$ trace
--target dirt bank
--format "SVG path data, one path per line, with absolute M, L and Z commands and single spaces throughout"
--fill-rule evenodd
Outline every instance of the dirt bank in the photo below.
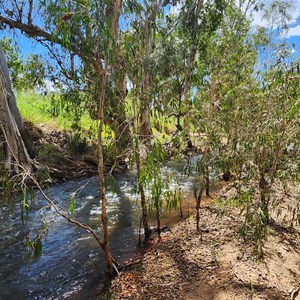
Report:
M 70 134 L 51 127 L 45 124 L 41 124 L 37 126 L 25 120 L 25 136 L 26 146 L 32 159 L 36 169 L 37 169 L 35 173 L 40 182 L 46 181 L 53 183 L 63 182 L 68 180 L 85 176 L 92 176 L 97 174 L 97 167 L 98 163 L 93 146 L 85 144 L 83 145 L 81 140 L 75 138 Z
M 154 239 L 146 252 L 136 262 L 131 268 L 123 271 L 112 283 L 109 294 L 108 299 L 143 299 L 183 299 L 187 300 L 200 299 L 216 299 L 220 300 L 231 299 L 285 299 L 300 300 L 300 241 L 299 226 L 295 225 L 294 229 L 289 228 L 290 220 L 290 213 L 289 206 L 297 204 L 297 190 L 293 196 L 287 196 L 280 188 L 276 193 L 282 197 L 281 207 L 283 211 L 278 218 L 274 212 L 275 223 L 269 228 L 269 234 L 264 246 L 264 259 L 258 260 L 253 254 L 253 242 L 249 240 L 245 241 L 239 237 L 238 231 L 242 223 L 242 217 L 239 209 L 226 210 L 218 208 L 209 200 L 203 203 L 201 210 L 201 233 L 196 231 L 195 217 L 190 218 L 174 226 L 171 232 L 164 233 L 161 239 Z

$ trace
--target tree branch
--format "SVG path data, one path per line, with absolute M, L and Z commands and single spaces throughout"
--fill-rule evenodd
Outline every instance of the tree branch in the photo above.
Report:
M 80 56 L 83 56 L 79 48 L 78 48 L 74 45 L 70 45 L 70 47 L 67 47 L 60 38 L 56 37 L 52 34 L 35 25 L 32 24 L 28 25 L 23 23 L 19 21 L 17 21 L 4 17 L 0 15 L 0 23 L 5 24 L 11 27 L 11 28 L 18 29 L 22 31 L 31 37 L 35 38 L 40 37 L 44 38 L 46 41 L 51 42 L 58 44 L 64 48 L 72 51 L 76 54 Z
M 46 31 L 38 26 L 31 24 L 26 24 L 21 21 L 17 21 L 0 15 L 0 25 L 5 24 L 9 26 L 14 29 L 18 29 L 25 33 L 36 40 L 38 42 L 45 46 L 45 42 L 54 43 L 69 51 L 73 52 L 73 54 L 77 55 L 81 58 L 87 61 L 90 61 L 93 66 L 95 72 L 98 74 L 101 72 L 101 62 L 99 62 L 99 59 L 103 59 L 102 55 L 98 58 L 95 57 L 95 54 L 88 52 L 84 49 L 83 50 L 79 48 L 75 45 L 70 43 L 67 45 L 63 41 L 63 40 Z M 29 23 L 31 18 L 28 15 L 28 21 Z M 47 46 L 48 50 L 51 48 Z
M 31 26 L 32 24 L 32 18 L 33 4 L 33 0 L 29 0 L 29 5 L 28 20 L 28 26 Z

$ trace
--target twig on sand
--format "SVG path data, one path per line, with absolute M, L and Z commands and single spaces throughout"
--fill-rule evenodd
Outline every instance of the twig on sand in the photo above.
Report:
M 294 300 L 296 298 L 299 293 L 300 287 L 299 287 L 295 289 L 291 292 L 291 298 L 289 299 Z

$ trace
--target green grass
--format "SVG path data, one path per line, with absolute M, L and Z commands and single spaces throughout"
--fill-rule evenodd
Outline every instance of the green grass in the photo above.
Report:
M 23 119 L 27 120 L 38 126 L 45 124 L 55 129 L 81 135 L 80 136 L 89 141 L 96 140 L 97 134 L 98 122 L 90 117 L 88 110 L 83 109 L 80 118 L 75 122 L 76 117 L 74 112 L 67 110 L 59 95 L 55 94 L 42 95 L 33 91 L 25 91 L 17 93 L 17 102 Z M 162 143 L 167 139 L 169 132 L 172 132 L 176 130 L 175 121 L 176 123 L 175 117 L 169 118 L 156 112 L 151 117 L 152 128 L 154 134 Z M 115 136 L 113 131 L 108 126 L 104 126 L 103 138 L 107 144 L 114 140 Z M 131 102 L 130 96 L 126 101 L 126 113 L 128 118 L 132 118 L 133 114 L 132 100 Z
M 40 95 L 32 91 L 23 92 L 17 93 L 17 103 L 23 118 L 37 125 L 44 123 L 50 124 L 55 127 L 59 127 L 55 119 L 52 119 L 47 112 L 50 106 L 50 101 L 47 96 Z
M 61 130 L 70 132 L 74 131 L 74 123 L 75 117 L 74 113 L 65 111 L 59 95 L 51 94 L 47 95 L 43 95 L 36 93 L 33 91 L 25 91 L 17 94 L 17 101 L 21 114 L 24 119 L 29 121 L 38 126 L 42 124 L 46 124 L 51 127 Z M 78 127 L 83 135 L 88 137 L 92 139 L 97 137 L 97 122 L 91 119 L 87 111 L 84 110 L 77 123 Z

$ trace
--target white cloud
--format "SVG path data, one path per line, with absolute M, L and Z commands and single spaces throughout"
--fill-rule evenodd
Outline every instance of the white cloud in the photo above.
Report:
M 47 79 L 45 79 L 44 82 L 44 87 L 40 87 L 36 89 L 37 92 L 42 94 L 47 93 L 53 92 L 56 93 L 60 93 L 60 89 L 53 83 L 54 82 Z
M 292 5 L 292 8 L 288 11 L 291 17 L 290 21 L 289 19 L 288 21 L 288 25 L 292 25 L 297 23 L 297 18 L 299 18 L 300 16 L 300 0 L 293 0 L 291 1 Z M 267 20 L 266 21 L 263 17 L 263 13 L 260 11 L 256 12 L 254 12 L 252 18 L 253 18 L 253 22 L 252 22 L 254 26 L 259 26 L 268 28 L 270 25 Z M 267 6 L 274 1 L 268 0 L 260 0 L 260 4 L 261 3 Z M 278 21 L 280 20 L 275 20 L 275 22 Z
M 176 16 L 178 16 L 183 4 L 182 1 L 179 1 L 176 5 L 172 5 L 171 9 L 170 10 L 170 14 Z
M 297 26 L 289 28 L 289 29 L 285 35 L 283 35 L 287 38 L 290 38 L 292 36 L 300 36 L 300 25 L 297 25 Z
M 56 84 L 52 83 L 54 82 L 46 79 L 44 82 L 45 82 L 45 90 L 48 92 L 59 92 L 59 90 L 57 86 L 54 85 Z
M 292 54 L 296 53 L 297 51 L 293 48 L 291 51 Z

